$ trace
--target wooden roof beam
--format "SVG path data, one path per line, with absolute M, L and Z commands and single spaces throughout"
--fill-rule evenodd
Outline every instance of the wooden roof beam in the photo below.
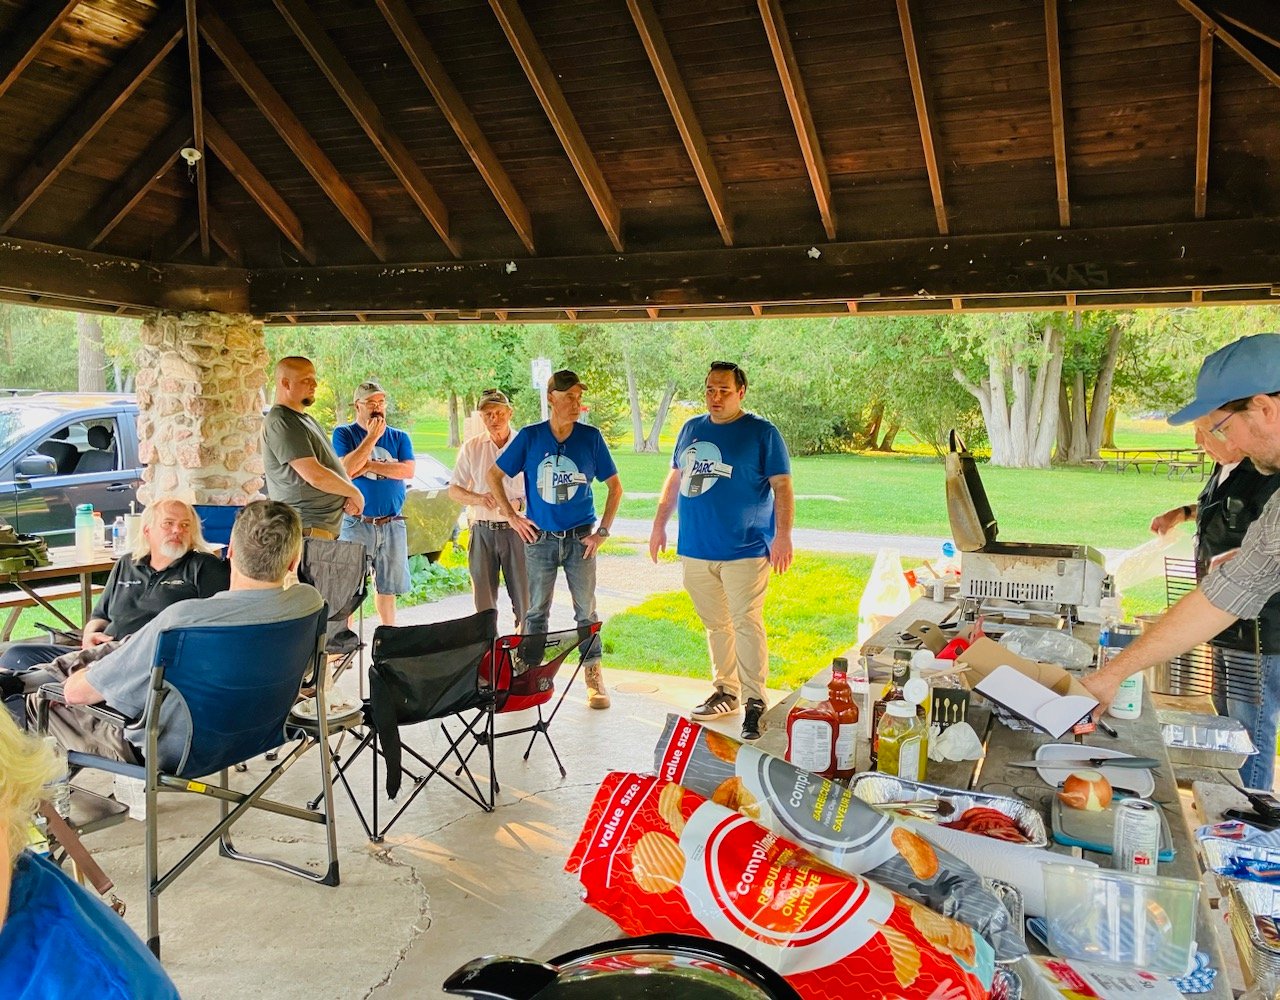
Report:
M 651 0 L 627 0 L 628 7 L 692 165 L 725 246 L 733 246 L 733 232 L 724 189 L 704 134 L 695 114 L 686 88 Z
M 808 174 L 817 202 L 824 229 L 829 240 L 836 239 L 837 229 L 828 174 L 797 60 L 788 35 L 779 0 L 758 0 L 758 6 Z
M 205 217 L 211 239 L 220 247 L 237 267 L 243 267 L 243 249 L 235 228 L 228 219 L 209 206 Z
M 205 155 L 204 116 L 202 89 L 202 80 L 199 57 L 199 40 L 197 14 L 197 0 L 184 0 L 185 22 L 193 129 L 192 145 L 199 155 L 189 168 L 193 171 L 196 189 L 202 259 L 207 262 L 210 257 L 210 241 L 208 215 L 207 175 Z
M 403 0 L 377 0 L 377 4 L 410 61 L 457 136 L 529 253 L 536 253 L 529 211 L 465 102 Z
M 1253 0 L 1211 0 L 1212 5 L 1221 21 L 1241 30 L 1272 46 L 1280 47 L 1280 14 L 1274 4 L 1258 3 Z
M 305 242 L 303 226 L 297 216 L 276 189 L 262 174 L 250 158 L 225 130 L 219 121 L 211 114 L 206 113 L 205 129 L 207 141 L 213 152 L 247 193 L 253 199 L 281 233 L 309 263 L 315 263 L 315 255 Z
M 1269 23 L 1254 10 L 1254 5 L 1245 6 L 1228 0 L 1176 0 L 1181 6 L 1205 26 L 1273 85 L 1280 86 L 1280 54 L 1273 45 L 1262 40 L 1272 34 L 1261 27 L 1255 30 L 1246 25 Z
M 1212 85 L 1213 32 L 1203 21 L 1200 28 L 1196 141 L 1194 207 L 1195 218 L 1202 219 L 1206 216 L 1209 154 L 1211 97 Z
M 357 195 L 296 116 L 222 20 L 207 4 L 201 11 L 200 30 L 207 42 L 342 215 L 379 260 L 386 260 L 385 251 L 375 236 L 370 214 Z
M 554 72 L 551 68 L 516 0 L 489 0 L 490 5 L 585 190 L 615 250 L 620 253 L 624 251 L 620 209 L 570 108 Z
M 32 6 L 25 16 L 9 33 L 7 42 L 0 48 L 0 98 L 4 94 L 37 55 L 40 49 L 53 35 L 78 4 L 80 0 L 43 0 Z
M 911 0 L 896 0 L 898 15 L 904 43 L 904 48 L 929 182 L 939 233 L 945 236 L 950 232 L 943 192 L 941 171 L 936 149 L 931 98 L 927 88 L 921 64 Z
M 173 48 L 183 34 L 184 16 L 182 2 L 169 4 L 138 42 L 113 65 L 104 78 L 96 83 L 63 121 L 41 150 L 9 187 L 11 194 L 0 214 L 0 233 L 7 233 L 39 197 L 93 138 L 111 116 L 134 92 Z
M 159 179 L 173 168 L 179 157 L 179 150 L 192 142 L 192 126 L 189 118 L 183 115 L 147 146 L 146 150 L 128 169 L 121 179 L 113 184 L 109 194 L 94 210 L 81 230 L 82 235 L 76 242 L 90 249 L 96 249 L 144 197 Z
M 457 240 L 450 235 L 448 210 L 404 143 L 390 128 L 374 100 L 315 15 L 303 0 L 274 0 L 276 8 L 343 101 L 353 116 L 454 258 L 462 256 Z
M 1068 181 L 1064 106 L 1061 63 L 1060 26 L 1058 7 L 1058 0 L 1045 0 L 1044 9 L 1048 63 L 1048 77 L 1059 223 L 1064 228 L 1069 227 L 1071 223 Z

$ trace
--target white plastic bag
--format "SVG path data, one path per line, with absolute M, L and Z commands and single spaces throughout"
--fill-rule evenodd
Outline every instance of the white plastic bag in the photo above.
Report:
M 1133 549 L 1112 556 L 1107 559 L 1107 568 L 1114 578 L 1117 591 L 1123 592 L 1133 586 L 1155 578 L 1163 577 L 1165 572 L 1165 558 L 1172 556 L 1191 558 L 1191 536 L 1184 532 L 1172 530 L 1163 534 L 1157 535 L 1145 543 Z
M 904 574 L 898 550 L 885 547 L 879 549 L 864 591 L 859 603 L 859 621 L 856 641 L 860 645 L 909 606 L 911 602 L 910 593 Z

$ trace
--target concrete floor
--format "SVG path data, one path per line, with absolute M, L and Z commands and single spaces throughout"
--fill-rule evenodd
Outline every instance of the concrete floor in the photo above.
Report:
M 221 859 L 212 848 L 161 896 L 162 960 L 185 997 L 374 998 L 386 1000 L 443 996 L 440 986 L 449 973 L 477 954 L 503 953 L 549 957 L 560 950 L 612 936 L 609 924 L 579 903 L 577 880 L 561 870 L 595 790 L 607 770 L 650 770 L 654 744 L 668 712 L 683 713 L 707 695 L 708 681 L 610 670 L 605 673 L 614 703 L 608 711 L 589 711 L 579 679 L 551 730 L 568 772 L 562 780 L 545 745 L 536 746 L 526 764 L 523 739 L 499 741 L 498 770 L 501 788 L 495 812 L 488 815 L 446 785 L 432 783 L 419 795 L 382 845 L 370 845 L 340 785 L 336 790 L 342 885 L 332 889 L 272 870 Z M 126 920 L 141 933 L 144 927 L 142 825 L 132 820 L 92 836 L 88 843 L 129 906 Z M 236 846 L 318 867 L 324 857 L 320 827 L 256 813 L 237 826 Z M 678 567 L 616 556 L 601 564 L 601 613 L 606 617 L 654 589 L 678 589 Z M 160 803 L 161 861 L 170 863 L 195 841 L 216 810 L 209 804 L 182 796 L 164 796 Z M 317 786 L 318 760 L 312 752 L 274 786 L 273 797 L 296 803 L 311 797 Z M 403 613 L 400 624 L 456 617 L 471 612 L 467 594 Z M 369 765 L 362 760 L 350 778 L 366 812 L 372 791 Z M 424 724 L 408 731 L 415 747 L 442 750 L 440 731 Z M 557 628 L 568 605 L 567 593 L 556 595 Z M 102 788 L 96 774 L 76 781 Z M 250 771 L 261 775 L 268 764 L 257 760 Z M 731 719 L 723 728 L 735 733 L 739 722 Z

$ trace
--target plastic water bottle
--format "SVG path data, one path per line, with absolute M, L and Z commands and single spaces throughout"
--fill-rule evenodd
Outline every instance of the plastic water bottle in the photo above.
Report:
M 77 558 L 86 561 L 92 560 L 95 548 L 94 535 L 95 526 L 93 505 L 88 503 L 77 505 L 75 515 L 75 546 Z
M 45 798 L 51 803 L 58 814 L 65 818 L 70 817 L 70 790 L 68 764 L 65 753 L 54 736 L 45 736 L 44 741 L 56 758 L 57 766 L 54 776 L 44 787 Z
M 127 530 L 124 517 L 120 514 L 113 522 L 111 531 L 112 549 L 114 557 L 121 557 L 128 551 L 127 538 Z

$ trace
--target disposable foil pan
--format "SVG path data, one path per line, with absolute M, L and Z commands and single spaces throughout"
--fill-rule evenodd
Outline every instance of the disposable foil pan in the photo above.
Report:
M 1171 761 L 1176 764 L 1190 764 L 1225 769 L 1238 770 L 1256 750 L 1248 733 L 1240 721 L 1216 715 L 1169 710 L 1161 710 L 1157 714 L 1165 744 Z
M 1265 938 L 1256 921 L 1255 917 L 1280 915 L 1280 888 L 1262 883 L 1229 880 L 1227 895 L 1229 910 L 1229 926 L 1247 979 L 1253 981 L 1266 972 L 1274 977 L 1280 976 L 1280 941 Z
M 1226 896 L 1228 882 L 1241 881 L 1221 874 L 1220 870 L 1228 865 L 1231 858 L 1242 858 L 1280 863 L 1280 848 L 1260 846 L 1237 840 L 1208 837 L 1199 841 L 1206 868 L 1213 871 L 1221 893 Z
M 871 804 L 939 799 L 949 802 L 955 807 L 952 815 L 938 822 L 947 822 L 959 818 L 967 809 L 977 806 L 995 809 L 1010 817 L 1032 846 L 1045 847 L 1049 842 L 1043 818 L 1036 808 L 1021 799 L 916 782 L 874 772 L 865 772 L 854 776 L 849 787 L 857 797 Z

